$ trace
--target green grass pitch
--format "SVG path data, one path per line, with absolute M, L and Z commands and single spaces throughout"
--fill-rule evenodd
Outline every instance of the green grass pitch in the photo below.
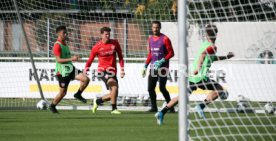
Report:
M 123 111 L 123 115 L 111 115 L 109 111 L 100 111 L 93 115 L 91 111 L 67 111 L 61 110 L 59 114 L 53 114 L 48 111 L 0 111 L 0 140 L 11 141 L 174 141 L 178 140 L 177 114 L 171 114 L 167 119 L 165 126 L 159 127 L 156 123 L 153 113 L 137 112 L 129 112 Z
M 109 111 L 98 111 L 95 115 L 90 111 L 60 110 L 60 114 L 53 114 L 48 111 L 31 110 L 27 111 L 0 111 L 0 141 L 178 141 L 178 113 L 168 113 L 166 116 L 164 125 L 158 126 L 154 117 L 154 113 L 127 111 L 123 111 L 123 115 L 111 115 Z M 263 140 L 270 141 L 272 136 L 272 138 L 276 139 L 276 129 L 271 126 L 270 122 L 276 126 L 276 115 L 269 115 L 270 121 L 269 123 L 266 118 L 262 119 L 243 120 L 241 124 L 239 119 L 235 119 L 235 114 L 231 115 L 224 113 L 206 113 L 208 122 L 198 119 L 195 113 L 191 113 L 189 117 L 193 125 L 190 131 L 190 135 L 193 140 L 242 140 Z M 269 130 L 269 135 L 265 134 L 261 137 L 257 135 L 263 131 L 265 133 L 268 128 Z M 247 127 L 242 126 L 238 128 L 234 126 L 243 125 L 246 124 L 250 125 Z M 222 125 L 222 128 L 217 128 L 217 123 Z M 214 132 L 218 133 L 218 136 L 212 136 Z M 241 114 L 237 117 L 242 117 L 246 115 Z M 263 129 L 266 125 L 271 127 Z M 230 127 L 225 128 L 225 124 Z M 221 118 L 225 116 L 225 120 Z M 255 126 L 251 126 L 253 122 Z M 197 132 L 193 130 L 197 128 Z M 242 137 L 240 133 L 245 135 Z M 201 128 L 200 125 L 205 127 Z

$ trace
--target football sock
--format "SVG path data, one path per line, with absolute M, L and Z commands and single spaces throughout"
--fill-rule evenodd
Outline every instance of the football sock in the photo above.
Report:
M 56 105 L 52 103 L 50 105 L 51 107 L 55 107 Z
M 117 109 L 117 108 L 116 104 L 111 104 L 112 106 L 112 111 Z
M 167 107 L 164 107 L 161 111 L 163 114 L 164 116 L 166 114 L 169 109 L 170 111 L 170 108 L 166 106 Z
M 103 102 L 102 98 L 100 98 L 96 100 L 96 102 L 98 105 L 103 103 Z
M 76 93 L 76 95 L 81 95 L 83 91 L 79 89 Z
M 201 103 L 199 105 L 201 109 L 203 109 L 211 102 L 206 101 L 208 100 L 206 99 Z

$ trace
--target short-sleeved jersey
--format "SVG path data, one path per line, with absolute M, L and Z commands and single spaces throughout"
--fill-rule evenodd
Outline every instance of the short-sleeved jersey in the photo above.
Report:
M 202 62 L 201 68 L 198 72 L 198 74 L 189 76 L 189 81 L 195 83 L 197 83 L 203 80 L 207 80 L 208 78 L 208 73 L 209 69 L 216 58 L 216 50 L 217 50 L 215 45 L 210 41 L 204 41 L 201 46 L 197 55 L 195 58 L 194 62 L 193 62 L 191 70 L 192 72 L 198 69 L 198 63 L 200 58 L 202 54 L 202 53 L 206 52 L 205 58 L 203 60 L 203 64 Z
M 149 53 L 146 62 L 147 66 L 149 63 L 152 64 L 156 61 L 161 60 L 163 58 L 167 61 L 160 67 L 169 67 L 169 59 L 173 57 L 174 55 L 174 50 L 173 50 L 171 42 L 169 38 L 165 35 L 161 33 L 160 36 L 150 36 L 148 40 L 149 47 Z
M 105 71 L 117 73 L 116 60 L 116 54 L 118 54 L 119 61 L 120 67 L 124 67 L 124 62 L 121 48 L 117 40 L 110 39 L 108 43 L 105 43 L 101 41 L 98 41 L 93 47 L 91 51 L 90 56 L 86 64 L 85 68 L 89 68 L 91 65 L 95 57 L 97 56 L 99 60 L 98 65 L 98 72 L 102 72 Z
M 58 40 L 57 42 L 56 40 L 54 47 L 53 46 L 53 51 L 55 56 L 60 56 L 60 58 L 64 59 L 71 58 L 71 54 L 68 46 L 63 42 Z M 71 73 L 68 71 L 72 70 L 73 65 L 72 62 L 72 61 L 64 63 L 58 63 L 56 59 L 56 66 L 55 71 L 56 75 L 62 75 L 64 77 L 69 75 Z

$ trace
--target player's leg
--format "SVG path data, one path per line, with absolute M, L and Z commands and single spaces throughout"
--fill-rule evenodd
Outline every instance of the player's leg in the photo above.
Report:
M 219 94 L 222 90 L 223 92 L 223 87 L 218 83 L 212 80 L 210 80 L 205 86 L 207 90 L 213 90 L 206 96 L 208 97 L 204 100 L 203 104 L 206 105 L 207 105 L 218 98 L 219 96 Z
M 156 100 L 156 94 L 155 90 L 158 79 L 157 73 L 155 71 L 154 73 L 154 69 L 153 71 L 151 68 L 150 73 L 148 77 L 148 90 L 151 102 L 151 109 L 147 112 L 157 112 L 158 110 Z
M 175 97 L 169 101 L 169 103 L 160 111 L 155 114 L 155 115 L 157 122 L 158 125 L 162 125 L 163 123 L 164 117 L 166 113 L 176 105 L 178 104 L 179 96 Z
M 49 107 L 49 108 L 52 113 L 59 113 L 56 108 L 56 107 L 58 104 L 63 98 L 66 94 L 67 90 L 67 88 L 60 88 L 59 92 L 53 100 Z
M 53 100 L 52 103 L 55 105 L 57 105 L 63 98 L 66 94 L 67 90 L 67 88 L 59 88 L 59 92 Z
M 171 100 L 170 94 L 169 93 L 167 89 L 166 88 L 167 76 L 160 76 L 159 79 L 159 88 L 165 99 L 168 104 Z M 175 112 L 174 108 L 173 106 L 170 110 L 170 112 Z
M 204 105 L 207 105 L 213 101 L 215 101 L 219 96 L 222 91 L 223 93 L 223 87 L 218 83 L 214 81 L 212 81 L 206 86 L 208 90 L 212 90 L 207 96 L 207 97 L 204 101 L 206 102 L 202 102 L 206 104 Z
M 221 91 L 223 91 L 223 87 L 218 83 L 214 81 L 208 80 L 207 81 L 203 81 L 203 83 L 199 86 L 201 89 L 208 90 L 213 90 L 207 95 L 206 99 L 197 105 L 196 106 L 195 108 L 201 118 L 205 118 L 204 111 L 203 111 L 207 105 L 211 104 L 210 103 L 218 98 L 220 90 Z
M 169 102 L 161 111 L 163 114 L 164 116 L 167 112 L 168 111 L 176 105 L 178 104 L 179 96 L 177 96 L 175 97 L 169 101 Z
M 80 81 L 80 87 L 78 91 L 74 94 L 74 97 L 84 103 L 85 103 L 88 101 L 84 98 L 83 98 L 81 94 L 82 94 L 82 93 L 88 85 L 90 81 L 90 80 L 85 74 L 81 73 L 79 73 L 79 74 L 75 76 L 75 79 Z
M 176 97 L 175 97 L 172 99 L 170 101 L 161 111 L 156 113 L 155 116 L 157 120 L 157 124 L 162 125 L 163 123 L 164 117 L 166 113 L 176 105 L 177 105 L 179 100 L 179 96 L 178 96 Z M 197 85 L 193 85 L 195 84 L 190 82 L 188 87 L 187 88 L 189 94 L 191 94 L 191 92 L 197 89 Z
M 70 82 L 70 78 L 67 76 L 68 77 L 57 76 L 57 78 L 59 82 L 59 92 L 53 100 L 49 107 L 50 111 L 53 113 L 58 113 L 57 109 L 56 108 L 56 107 L 63 98 L 66 95 L 68 86 Z
M 94 100 L 93 104 L 92 111 L 94 114 L 97 110 L 99 104 L 100 105 L 106 101 L 110 101 L 111 99 L 111 103 L 112 103 L 116 104 L 111 107 L 114 107 L 111 109 L 117 109 L 117 108 L 116 103 L 117 99 L 118 91 L 118 81 L 116 76 L 113 75 L 115 74 L 109 74 L 106 72 L 102 72 L 98 74 L 98 76 L 105 84 L 107 88 L 107 89 L 111 92 L 99 98 L 95 99 Z M 115 113 L 115 115 L 117 110 L 113 113 Z
M 110 93 L 107 94 L 101 97 L 97 98 L 94 99 L 93 102 L 92 112 L 95 113 L 96 113 L 98 106 L 104 103 L 104 101 L 109 101 L 111 97 L 110 98 Z M 103 71 L 105 72 L 99 72 L 97 76 L 97 77 L 103 81 L 106 86 L 107 90 L 111 90 L 110 89 L 107 83 L 108 79 L 108 75 L 107 72 Z
M 106 101 L 110 101 L 111 99 L 111 88 L 108 89 L 110 90 L 109 93 L 101 97 L 102 103 L 101 102 L 98 104 L 101 104 Z
M 121 112 L 117 110 L 117 105 L 118 89 L 118 82 L 116 78 L 110 78 L 107 83 L 110 88 L 110 98 L 109 98 L 111 102 L 112 108 L 111 114 L 121 114 Z
M 103 96 L 96 99 L 94 99 L 93 103 L 92 112 L 95 113 L 96 113 L 98 106 L 102 104 L 106 101 L 110 101 L 111 100 L 111 96 L 110 92 L 109 93 Z M 110 90 L 110 88 L 108 89 Z
M 66 94 L 67 90 L 67 88 L 59 88 L 59 92 L 54 99 L 53 98 L 52 104 L 57 105 L 58 105 L 60 101 L 61 101 Z

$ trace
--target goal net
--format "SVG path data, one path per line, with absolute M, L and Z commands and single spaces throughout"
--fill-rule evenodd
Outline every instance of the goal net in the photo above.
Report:
M 185 37 L 177 37 L 177 0 L 116 0 L 112 1 L 106 0 L 22 0 L 1 0 L 0 5 L 0 109 L 35 108 L 36 103 L 41 99 L 38 84 L 34 76 L 37 72 L 43 96 L 50 101 L 57 95 L 59 86 L 54 73 L 55 62 L 52 49 L 57 37 L 55 33 L 56 26 L 67 25 L 69 36 L 68 43 L 72 54 L 77 54 L 82 57 L 82 61 L 74 64 L 78 69 L 83 69 L 92 47 L 100 38 L 100 27 L 107 26 L 112 29 L 111 37 L 119 41 L 124 54 L 126 77 L 119 80 L 119 94 L 118 105 L 128 105 L 132 108 L 148 105 L 147 78 L 143 78 L 140 74 L 147 56 L 147 39 L 151 33 L 151 21 L 160 20 L 162 24 L 161 32 L 167 35 L 171 40 L 174 49 L 175 55 L 171 62 L 167 84 L 167 88 L 172 98 L 178 95 L 178 47 L 178 40 Z M 218 82 L 230 93 L 226 101 L 216 100 L 205 109 L 206 120 L 199 118 L 194 108 L 197 104 L 205 99 L 209 91 L 197 90 L 189 97 L 189 136 L 191 140 L 275 140 L 276 136 L 276 119 L 275 114 L 266 114 L 264 105 L 270 102 L 276 106 L 276 85 L 275 80 L 276 62 L 275 58 L 276 52 L 276 35 L 275 24 L 276 14 L 275 9 L 276 3 L 271 0 L 187 0 L 188 46 L 189 63 L 191 64 L 202 42 L 205 38 L 204 28 L 206 24 L 212 23 L 218 27 L 218 37 L 216 43 L 219 55 L 225 55 L 229 52 L 234 52 L 235 57 L 230 60 L 220 61 L 213 64 L 210 70 L 210 78 Z M 91 80 L 89 85 L 82 95 L 89 100 L 107 93 L 104 85 L 95 75 L 98 60 L 94 61 L 88 74 Z M 73 99 L 73 95 L 78 89 L 80 82 L 72 81 L 68 89 L 67 95 L 58 108 L 83 109 L 91 108 Z M 31 49 L 37 71 L 33 69 L 28 48 Z M 157 86 L 157 99 L 163 102 L 164 99 Z M 148 106 L 141 109 L 146 110 Z
M 1 16 L 0 25 L 0 33 L 1 53 L 1 101 L 2 107 L 13 109 L 16 105 L 17 101 L 20 103 L 26 103 L 21 99 L 31 101 L 30 106 L 34 105 L 40 98 L 39 88 L 35 76 L 35 72 L 32 67 L 28 50 L 28 46 L 31 50 L 33 55 L 38 77 L 44 97 L 50 101 L 58 93 L 59 87 L 54 72 L 55 62 L 52 49 L 57 37 L 55 33 L 56 27 L 63 25 L 67 26 L 69 37 L 67 42 L 70 48 L 72 54 L 76 54 L 81 56 L 83 61 L 73 64 L 79 69 L 83 69 L 88 58 L 92 47 L 96 42 L 100 40 L 100 27 L 107 26 L 112 28 L 111 37 L 118 40 L 122 48 L 126 65 L 125 69 L 127 74 L 123 80 L 119 79 L 120 91 L 119 104 L 124 105 L 139 104 L 148 105 L 148 95 L 146 82 L 148 78 L 142 78 L 140 71 L 147 56 L 147 39 L 151 32 L 151 23 L 154 19 L 163 22 L 172 22 L 175 26 L 176 16 L 176 11 L 171 9 L 176 2 L 168 0 L 160 1 L 143 1 L 139 2 L 129 1 L 116 1 L 96 0 L 92 1 L 82 0 L 43 1 L 35 0 L 6 0 L 0 2 L 0 12 Z M 90 84 L 82 95 L 89 100 L 107 93 L 105 86 L 96 76 L 97 61 L 95 61 L 91 67 L 89 74 L 91 80 Z M 78 101 L 73 100 L 73 94 L 78 90 L 79 82 L 72 81 L 68 89 L 65 99 L 60 105 L 80 105 Z M 176 78 L 170 87 L 175 91 Z M 20 26 L 24 26 L 24 31 Z M 158 99 L 162 99 L 161 94 Z M 22 105 L 17 106 L 22 108 Z M 26 38 L 23 35 L 26 34 Z
M 189 108 L 190 112 L 189 117 L 189 136 L 191 140 L 247 140 L 257 141 L 258 140 L 275 140 L 276 136 L 275 122 L 276 122 L 275 114 L 267 114 L 264 110 L 270 110 L 267 105 L 265 109 L 264 106 L 268 101 L 275 105 L 275 74 L 273 73 L 276 69 L 275 64 L 275 40 L 275 8 L 276 4 L 275 1 L 263 0 L 208 0 L 194 1 L 188 0 L 188 21 L 189 26 L 188 39 L 189 44 L 188 53 L 190 59 L 195 57 L 200 46 L 200 41 L 205 39 L 205 24 L 213 24 L 217 26 L 218 30 L 216 43 L 217 49 L 217 55 L 227 55 L 228 52 L 233 52 L 236 56 L 229 60 L 216 62 L 210 67 L 209 77 L 218 82 L 229 92 L 229 98 L 225 101 L 217 100 L 210 104 L 204 109 L 205 113 L 206 119 L 201 119 L 197 114 L 195 106 L 205 99 L 207 95 L 210 91 L 196 90 L 189 98 Z

